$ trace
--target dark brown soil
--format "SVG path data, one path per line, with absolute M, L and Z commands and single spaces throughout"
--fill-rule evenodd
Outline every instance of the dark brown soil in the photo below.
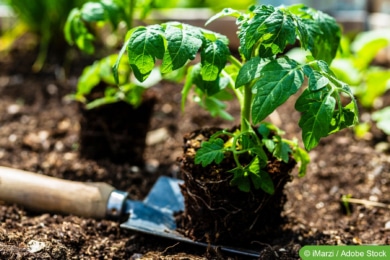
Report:
M 180 110 L 180 86 L 163 83 L 155 87 L 159 102 L 155 108 L 145 154 L 146 167 L 137 167 L 127 164 L 114 164 L 107 160 L 94 161 L 82 158 L 77 147 L 79 142 L 79 115 L 76 104 L 63 98 L 74 91 L 77 77 L 83 63 L 74 63 L 68 71 L 70 76 L 63 79 L 58 65 L 46 66 L 40 74 L 31 74 L 30 69 L 35 58 L 21 52 L 2 57 L 0 64 L 0 165 L 16 168 L 76 181 L 102 181 L 129 192 L 131 199 L 143 199 L 159 175 L 179 177 L 176 159 L 182 152 L 182 137 L 186 133 L 204 126 L 230 127 L 238 123 L 213 119 L 191 102 L 183 114 Z M 349 194 L 356 198 L 390 204 L 390 154 L 371 140 L 376 140 L 374 135 L 368 140 L 357 140 L 349 129 L 330 137 L 325 138 L 317 148 L 310 153 L 312 160 L 305 178 L 296 178 L 286 186 L 287 203 L 282 214 L 288 219 L 277 236 L 254 242 L 251 246 L 260 252 L 261 259 L 299 259 L 298 252 L 302 246 L 316 244 L 390 244 L 390 210 L 366 205 L 354 205 L 351 215 L 342 214 L 339 201 L 342 195 Z M 5 202 L 0 202 L 0 259 L 168 259 L 243 258 L 171 240 L 145 235 L 120 228 L 119 223 L 107 220 L 98 220 L 54 214 L 31 212 L 18 205 L 9 205 Z M 296 126 L 298 114 L 293 112 L 293 103 L 289 102 L 268 119 L 287 131 L 287 137 L 299 137 L 300 133 Z M 237 116 L 237 105 L 233 103 L 228 109 Z M 40 247 L 31 247 L 34 243 Z

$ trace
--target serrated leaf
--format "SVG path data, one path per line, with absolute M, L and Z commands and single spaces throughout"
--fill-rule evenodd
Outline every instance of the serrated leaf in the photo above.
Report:
M 293 19 L 288 13 L 284 13 L 280 10 L 271 6 L 263 6 L 265 5 L 256 7 L 253 11 L 253 17 L 245 22 L 241 24 L 238 36 L 241 44 L 240 52 L 244 55 L 246 59 L 250 59 L 254 51 L 254 48 L 260 47 L 260 56 L 263 58 L 270 57 L 285 50 L 286 45 L 294 43 L 296 39 L 294 23 Z
M 227 57 L 230 54 L 228 46 L 220 40 L 213 41 L 215 42 L 207 41 L 206 46 L 202 49 L 201 54 L 201 73 L 203 81 L 213 81 L 217 79 L 221 71 L 226 65 Z
M 305 50 L 310 50 L 310 51 L 314 50 L 315 46 L 315 42 L 314 40 L 317 35 L 322 33 L 321 32 L 319 27 L 316 23 L 312 18 L 311 16 L 304 12 L 300 12 L 300 17 L 296 17 L 297 31 L 299 39 L 300 39 L 301 45 Z
M 273 60 L 263 67 L 261 71 L 261 76 L 257 82 L 253 85 L 253 91 L 255 94 L 252 109 L 252 119 L 255 124 L 263 120 L 292 95 L 296 93 L 303 83 L 304 79 L 304 74 L 298 63 L 285 57 L 275 60 Z
M 321 30 L 321 34 L 317 34 L 314 40 L 314 47 L 311 51 L 313 55 L 316 59 L 325 61 L 326 63 L 330 64 L 337 52 L 339 46 L 341 35 L 341 30 L 335 19 L 324 13 L 320 11 L 316 11 L 314 15 L 314 19 Z
M 167 42 L 167 49 L 165 53 L 161 67 L 161 73 L 167 73 L 182 67 L 190 60 L 194 59 L 198 51 L 202 45 L 201 35 L 199 30 L 197 30 L 192 27 L 186 25 L 168 24 L 165 31 L 165 35 Z
M 330 127 L 336 102 L 334 98 L 328 93 L 322 90 L 314 92 L 310 92 L 307 88 L 298 99 L 296 102 L 295 107 L 298 111 L 302 112 L 302 115 L 299 124 L 302 130 L 302 138 L 306 149 L 310 150 L 317 146 L 321 138 L 327 136 L 329 132 Z
M 156 59 L 161 59 L 164 57 L 165 49 L 165 40 L 163 36 L 164 31 L 160 25 L 154 25 L 152 26 L 144 27 L 142 26 L 135 29 L 131 35 L 127 47 L 129 62 L 133 70 L 135 77 L 142 83 L 148 76 L 154 67 Z
M 302 46 L 306 49 L 310 50 L 315 58 L 319 60 L 323 60 L 330 64 L 337 52 L 339 46 L 341 35 L 341 30 L 335 19 L 324 13 L 303 5 L 296 5 L 288 8 L 288 10 L 295 14 L 295 21 L 297 25 L 298 33 Z
M 200 164 L 204 167 L 214 162 L 218 164 L 224 159 L 224 142 L 222 139 L 218 138 L 211 141 L 206 141 L 202 142 L 201 148 L 197 150 L 195 157 L 195 162 L 196 164 Z

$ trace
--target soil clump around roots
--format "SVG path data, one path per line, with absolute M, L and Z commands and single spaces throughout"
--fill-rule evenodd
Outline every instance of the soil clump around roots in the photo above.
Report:
M 275 187 L 275 192 L 272 196 L 260 189 L 256 190 L 252 187 L 251 192 L 244 192 L 229 184 L 234 174 L 226 172 L 236 167 L 232 156 L 228 156 L 219 164 L 214 163 L 206 167 L 194 163 L 195 152 L 200 148 L 202 141 L 207 141 L 211 135 L 222 129 L 214 128 L 207 128 L 184 135 L 184 155 L 182 159 L 180 168 L 184 182 L 181 187 L 185 203 L 185 212 L 179 216 L 179 226 L 183 233 L 193 239 L 213 244 L 248 247 L 253 241 L 276 235 L 285 222 L 285 218 L 281 216 L 286 200 L 283 187 L 293 178 L 290 174 L 296 162 L 291 158 L 289 163 L 284 163 L 271 156 L 266 170 L 270 175 Z

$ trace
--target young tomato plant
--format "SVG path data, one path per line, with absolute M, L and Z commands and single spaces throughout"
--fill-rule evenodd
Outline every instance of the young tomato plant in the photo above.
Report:
M 301 112 L 300 126 L 302 130 L 302 137 L 305 148 L 310 150 L 317 146 L 321 138 L 357 123 L 357 107 L 350 89 L 347 84 L 337 79 L 329 66 L 338 49 L 340 37 L 340 30 L 334 19 L 323 13 L 302 5 L 295 5 L 286 7 L 260 6 L 252 6 L 245 14 L 232 9 L 225 9 L 211 18 L 209 22 L 228 15 L 237 19 L 238 29 L 240 59 L 235 58 L 229 51 L 227 38 L 215 32 L 176 22 L 170 22 L 158 25 L 142 26 L 132 29 L 119 55 L 114 71 L 116 78 L 121 58 L 127 49 L 129 63 L 136 78 L 141 81 L 147 79 L 154 67 L 157 59 L 162 59 L 160 69 L 163 74 L 183 67 L 200 52 L 200 63 L 189 67 L 184 87 L 182 92 L 184 101 L 193 85 L 204 107 L 216 115 L 225 115 L 219 102 L 232 91 L 241 106 L 241 120 L 240 129 L 234 132 L 220 131 L 204 142 L 196 154 L 195 162 L 204 166 L 214 163 L 220 163 L 228 153 L 233 155 L 236 167 L 229 170 L 234 175 L 230 185 L 236 185 L 241 191 L 248 191 L 253 187 L 272 194 L 274 189 L 271 179 L 265 170 L 270 154 L 283 161 L 288 161 L 290 156 L 300 163 L 300 175 L 304 175 L 309 159 L 307 153 L 293 141 L 282 139 L 280 129 L 262 121 L 294 94 L 301 93 L 295 104 L 295 109 Z M 309 62 L 303 65 L 283 55 L 289 44 L 294 44 L 298 38 L 302 48 L 309 51 Z M 342 101 L 342 95 L 350 98 L 351 102 L 345 105 Z M 227 135 L 231 138 L 226 142 L 220 137 Z M 305 76 L 308 80 L 308 85 L 304 85 Z M 251 126 L 261 124 L 257 129 Z M 300 91 L 303 85 L 305 90 Z

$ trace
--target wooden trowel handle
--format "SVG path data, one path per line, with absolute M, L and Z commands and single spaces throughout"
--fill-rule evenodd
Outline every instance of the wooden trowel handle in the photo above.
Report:
M 0 166 L 0 200 L 9 203 L 15 203 L 26 207 L 35 211 L 52 213 L 73 214 L 78 216 L 96 218 L 104 218 L 106 215 L 107 202 L 114 188 L 106 183 L 87 183 L 65 180 L 34 173 L 5 167 Z

